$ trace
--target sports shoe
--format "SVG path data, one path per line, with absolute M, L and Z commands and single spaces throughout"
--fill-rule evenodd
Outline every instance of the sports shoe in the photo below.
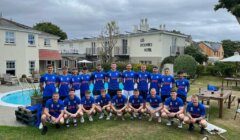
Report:
M 99 117 L 99 119 L 103 119 L 104 117 L 104 113 L 101 113 Z
M 43 126 L 43 128 L 41 132 L 42 135 L 45 135 L 46 134 L 48 130 L 47 126 Z
M 110 120 L 110 116 L 109 114 L 106 118 L 106 120 Z
M 73 122 L 74 127 L 78 126 L 77 125 L 77 119 L 75 118 L 74 117 Z
M 183 126 L 182 121 L 179 121 L 178 128 L 183 128 Z
M 151 115 L 148 121 L 151 122 L 152 121 L 152 117 Z
M 167 126 L 171 126 L 172 125 L 172 121 L 171 120 L 167 120 L 169 121 L 166 123 Z
M 111 113 L 110 111 L 109 116 L 112 117 L 112 112 Z
M 82 115 L 80 122 L 83 123 L 84 123 L 84 117 Z
M 39 125 L 39 129 L 43 129 L 43 126 L 41 122 Z
M 93 120 L 92 116 L 89 116 L 89 121 L 92 122 Z
M 65 125 L 66 123 L 66 127 L 70 127 L 69 123 L 70 121 L 71 120 L 67 119 Z
M 194 125 L 191 123 L 190 122 L 188 130 L 191 131 L 195 130 L 194 129 Z
M 157 112 L 155 113 L 156 117 L 159 117 L 160 116 L 159 112 Z
M 137 117 L 137 113 L 133 113 L 133 117 L 136 118 Z
M 138 118 L 140 120 L 142 120 L 142 115 L 139 115 Z
M 161 123 L 161 117 L 158 117 L 158 123 Z

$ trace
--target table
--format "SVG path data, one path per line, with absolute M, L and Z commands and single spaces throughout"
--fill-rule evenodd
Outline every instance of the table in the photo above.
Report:
M 219 101 L 219 118 L 222 118 L 223 114 L 223 101 L 226 99 L 228 99 L 228 109 L 232 108 L 231 107 L 231 101 L 232 91 L 230 90 L 223 90 L 223 96 L 220 96 L 221 91 L 220 90 L 218 91 L 214 91 L 214 94 L 212 94 L 212 92 L 205 89 L 203 90 L 201 90 L 200 93 L 197 94 L 197 95 L 200 101 L 201 99 L 202 101 L 207 99 L 210 100 L 215 100 Z
M 223 79 L 226 81 L 227 81 L 227 87 L 230 80 L 230 82 L 236 82 L 236 87 L 238 84 L 239 81 L 240 83 L 240 78 L 232 78 L 228 77 Z

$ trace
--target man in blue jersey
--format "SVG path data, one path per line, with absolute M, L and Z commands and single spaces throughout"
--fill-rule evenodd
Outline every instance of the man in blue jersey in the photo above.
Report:
M 177 97 L 177 93 L 176 93 L 175 89 L 172 89 L 171 93 L 171 97 L 167 98 L 164 104 L 164 108 L 162 112 L 162 117 L 168 119 L 168 121 L 167 125 L 170 126 L 173 124 L 173 118 L 177 118 L 179 120 L 179 124 L 178 127 L 181 128 L 182 128 L 182 122 L 184 118 L 184 104 L 181 98 Z
M 124 96 L 128 98 L 132 95 L 133 95 L 134 86 L 135 82 L 136 75 L 134 71 L 132 71 L 132 66 L 131 64 L 127 64 L 126 69 L 126 70 L 127 71 L 123 72 L 122 77 L 124 87 L 123 94 Z
M 111 98 L 109 94 L 106 94 L 106 92 L 103 88 L 101 91 L 101 95 L 97 96 L 96 100 L 95 101 L 96 106 L 95 107 L 96 111 L 100 113 L 99 119 L 103 119 L 104 115 L 104 111 L 107 116 L 106 120 L 110 120 L 110 114 L 109 114 L 111 110 Z
M 112 99 L 116 94 L 117 96 L 117 91 L 119 88 L 119 82 L 121 77 L 121 73 L 120 72 L 116 70 L 117 66 L 116 63 L 112 63 L 111 66 L 111 70 L 107 73 L 106 77 L 107 76 L 109 84 L 108 82 L 108 93 L 111 97 Z
M 89 90 L 90 80 L 91 82 L 90 78 L 92 77 L 88 74 L 88 68 L 87 67 L 83 67 L 82 73 L 80 77 L 80 91 L 81 97 L 82 99 L 85 95 L 85 92 Z
M 161 94 L 161 98 L 164 103 L 165 99 L 169 98 L 170 96 L 171 90 L 173 87 L 175 82 L 174 77 L 170 75 L 170 71 L 169 68 L 165 68 L 164 70 L 164 74 L 161 79 L 161 89 L 160 87 Z
M 142 119 L 142 114 L 145 112 L 143 104 L 144 102 L 143 98 L 140 94 L 139 96 L 139 91 L 138 89 L 134 89 L 134 95 L 130 96 L 129 101 L 128 107 L 128 111 L 131 115 L 131 119 L 133 119 L 137 117 L 138 114 L 138 119 L 142 120 L 140 119 Z
M 75 90 L 72 88 L 71 87 L 69 94 L 69 96 L 65 98 L 64 103 L 65 108 L 64 111 L 64 117 L 66 121 L 65 123 L 68 128 L 70 126 L 69 122 L 70 124 L 70 119 L 74 120 L 73 121 L 74 126 L 76 127 L 77 125 L 77 118 L 83 116 L 82 109 L 81 111 L 81 106 L 80 102 L 81 104 L 80 98 L 75 95 Z
M 156 91 L 153 87 L 150 91 L 150 96 L 149 94 L 146 100 L 146 108 L 148 112 L 150 115 L 149 121 L 152 121 L 152 118 L 155 117 L 157 118 L 159 123 L 161 122 L 161 118 L 160 113 L 163 108 L 161 97 L 158 95 L 156 95 Z
M 47 133 L 48 129 L 46 125 L 47 122 L 51 123 L 56 125 L 56 128 L 60 128 L 60 125 L 58 124 L 63 124 L 64 122 L 64 117 L 63 119 L 64 111 L 64 103 L 60 100 L 59 99 L 59 94 L 55 92 L 52 96 L 52 99 L 47 100 L 43 113 L 41 117 L 41 120 L 43 127 L 41 134 L 44 135 Z
M 90 122 L 94 121 L 93 120 L 92 115 L 96 113 L 95 108 L 95 102 L 94 98 L 90 95 L 91 93 L 90 91 L 86 91 L 85 95 L 86 96 L 82 98 L 81 101 L 81 106 L 83 113 L 86 113 Z M 82 115 L 81 119 L 81 123 L 85 122 L 84 121 L 84 117 Z
M 154 89 L 156 90 L 156 94 L 159 95 L 159 92 L 161 84 L 161 78 L 162 76 L 159 72 L 159 71 L 158 67 L 154 66 L 153 69 L 153 71 L 150 75 L 150 88 L 149 89 L 155 88 Z M 150 94 L 150 91 L 149 92 Z
M 141 71 L 137 73 L 136 78 L 138 85 L 139 92 L 143 99 L 146 100 L 148 93 L 148 84 L 150 76 L 149 72 L 146 71 L 146 65 L 142 64 L 144 65 L 141 65 Z
M 104 84 L 106 76 L 106 75 L 102 70 L 102 68 L 100 64 L 98 64 L 97 67 L 97 71 L 93 72 L 91 76 L 91 79 L 93 82 L 94 83 L 93 94 L 94 95 L 96 96 L 101 94 L 101 89 L 104 89 Z
M 189 131 L 192 131 L 194 129 L 194 125 L 192 124 L 197 123 L 201 128 L 200 133 L 204 135 L 205 129 L 207 126 L 207 121 L 205 119 L 205 106 L 202 104 L 198 102 L 198 97 L 195 95 L 193 95 L 191 99 L 191 102 L 188 103 L 186 111 L 187 112 L 185 118 L 184 117 L 184 122 L 187 124 L 189 124 Z
M 176 87 L 178 88 L 177 91 L 177 96 L 182 99 L 184 103 L 186 103 L 187 93 L 188 93 L 190 89 L 190 85 L 188 80 L 184 78 L 184 73 L 185 72 L 182 71 L 178 72 L 179 79 L 177 80 L 176 81 Z
M 75 95 L 79 97 L 80 99 L 80 79 L 81 81 L 80 77 L 81 78 L 78 72 L 77 68 L 73 68 L 72 71 L 73 74 L 70 81 L 71 85 L 71 86 L 75 91 Z
M 116 116 L 115 119 L 116 121 L 117 117 L 121 117 L 123 121 L 124 119 L 125 121 L 124 116 L 125 112 L 126 113 L 127 104 L 127 100 L 126 96 L 122 95 L 122 90 L 120 89 L 117 90 L 117 95 L 114 96 L 112 100 L 111 107 L 113 111 L 113 112 Z
M 68 73 L 68 69 L 65 65 L 62 69 L 63 74 L 58 76 L 57 81 L 59 89 L 59 92 L 58 90 L 60 97 L 60 99 L 63 100 L 68 96 L 69 92 L 71 77 Z
M 57 77 L 54 73 L 53 75 L 53 67 L 52 65 L 48 65 L 47 68 L 48 73 L 47 71 L 47 73 L 41 76 L 40 81 L 40 92 L 43 92 L 43 97 L 42 104 L 43 108 L 45 107 L 46 103 L 47 100 L 52 98 L 53 93 L 57 92 L 56 91 L 56 87 Z

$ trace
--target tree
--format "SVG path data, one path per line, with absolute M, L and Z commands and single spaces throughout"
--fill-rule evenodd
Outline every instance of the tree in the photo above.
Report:
M 191 45 L 189 46 L 187 46 L 184 51 L 184 53 L 193 57 L 199 64 L 203 64 L 203 62 L 207 62 L 208 60 L 208 56 L 203 54 L 199 49 L 198 47 Z
M 188 55 L 181 55 L 177 57 L 174 62 L 174 71 L 176 72 L 180 71 L 184 71 L 191 76 L 194 76 L 196 73 L 197 67 L 197 63 L 196 61 L 192 56 Z
M 173 56 L 167 56 L 169 57 L 165 57 L 161 63 L 161 68 L 162 68 L 165 66 L 163 65 L 168 63 L 169 64 L 174 64 L 175 58 L 177 57 Z
M 40 22 L 42 23 L 38 23 L 32 27 L 34 28 L 34 29 L 48 33 L 54 35 L 59 36 L 60 38 L 58 41 L 67 39 L 67 34 L 60 29 L 60 27 L 56 26 L 58 25 L 53 24 L 50 22 Z
M 222 44 L 224 51 L 224 57 L 229 57 L 233 55 L 235 51 L 240 51 L 240 42 L 238 41 L 224 40 L 223 39 Z
M 218 4 L 216 4 L 214 10 L 216 11 L 222 8 L 224 8 L 228 10 L 228 12 L 231 12 L 236 18 L 239 24 L 240 24 L 240 0 L 219 0 Z
M 102 51 L 100 51 L 99 55 L 102 61 L 102 63 L 111 63 L 113 60 L 113 52 L 114 48 L 117 43 L 117 40 L 119 36 L 119 28 L 116 22 L 115 21 L 112 21 L 108 22 L 101 33 L 101 36 L 100 34 L 99 39 L 101 43 L 102 49 L 103 47 Z

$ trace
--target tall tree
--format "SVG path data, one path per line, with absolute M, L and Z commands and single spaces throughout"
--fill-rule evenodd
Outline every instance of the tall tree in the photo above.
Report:
M 224 51 L 224 57 L 229 57 L 233 55 L 235 51 L 240 51 L 240 42 L 238 41 L 224 40 L 223 39 L 222 44 Z
M 191 45 L 189 46 L 187 46 L 184 51 L 184 53 L 189 55 L 193 57 L 198 63 L 203 64 L 203 62 L 207 62 L 208 60 L 208 56 L 203 54 L 197 46 Z
M 215 11 L 220 9 L 223 8 L 227 9 L 229 13 L 230 11 L 236 18 L 239 24 L 240 24 L 240 0 L 219 0 L 218 4 L 216 4 L 214 9 Z
M 45 32 L 51 34 L 55 35 L 60 37 L 59 41 L 62 40 L 68 39 L 67 38 L 67 34 L 60 29 L 60 27 L 56 26 L 58 25 L 53 24 L 50 22 L 40 22 L 42 23 L 38 23 L 32 27 L 34 28 L 34 29 Z

